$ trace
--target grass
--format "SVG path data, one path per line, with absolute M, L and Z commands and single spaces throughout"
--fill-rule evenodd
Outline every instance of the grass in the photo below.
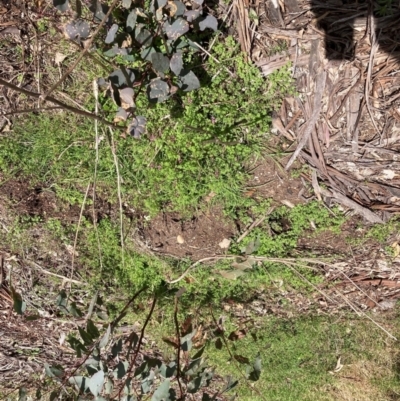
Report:
M 250 314 L 238 319 L 235 314 L 217 308 L 213 310 L 214 317 L 225 316 L 224 331 L 230 353 L 222 341 L 218 346 L 218 337 L 215 333 L 208 308 L 200 308 L 193 313 L 192 318 L 197 324 L 201 324 L 208 339 L 205 355 L 209 364 L 215 368 L 217 373 L 222 376 L 231 376 L 239 381 L 239 385 L 235 390 L 239 400 L 307 401 L 316 399 L 330 401 L 360 400 L 365 401 L 374 399 L 390 401 L 393 394 L 400 392 L 400 383 L 397 368 L 398 351 L 394 342 L 382 336 L 382 332 L 370 323 L 347 315 L 319 316 L 314 315 L 285 318 L 266 315 L 262 317 Z M 158 314 L 151 321 L 148 333 L 151 339 L 174 338 L 175 332 L 172 322 L 172 313 L 164 304 L 159 307 Z M 262 373 L 259 381 L 252 383 L 245 380 L 247 363 L 253 361 L 258 354 L 262 358 Z M 172 358 L 175 352 L 168 343 L 157 341 L 165 358 Z M 228 341 L 229 334 L 241 328 L 246 335 L 236 341 Z M 399 333 L 400 325 L 395 313 L 392 317 L 392 332 Z M 340 371 L 334 372 L 338 362 L 343 366 Z M 180 317 L 181 323 L 189 315 L 183 313 Z M 145 319 L 136 315 L 133 319 L 138 320 Z M 231 304 L 231 310 L 235 311 L 235 304 Z M 230 355 L 236 356 L 234 361 Z

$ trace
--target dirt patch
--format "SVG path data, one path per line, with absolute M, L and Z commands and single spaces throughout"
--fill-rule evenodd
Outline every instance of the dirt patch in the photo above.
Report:
M 223 251 L 218 244 L 225 238 L 229 239 L 238 233 L 233 222 L 228 222 L 223 215 L 222 210 L 215 208 L 206 212 L 202 212 L 190 219 L 183 219 L 176 213 L 162 213 L 151 221 L 148 226 L 144 226 L 141 231 L 141 236 L 146 245 L 159 254 L 168 255 L 181 258 L 190 258 L 196 260 L 209 256 L 223 254 Z
M 280 164 L 283 160 L 276 160 L 267 156 L 254 170 L 252 173 L 252 177 L 246 186 L 247 191 L 245 195 L 249 196 L 258 197 L 266 199 L 271 199 L 274 205 L 280 205 L 284 204 L 289 205 L 296 205 L 300 203 L 304 203 L 307 200 L 305 196 L 306 192 L 306 189 L 300 177 L 295 177 L 283 170 L 282 166 Z

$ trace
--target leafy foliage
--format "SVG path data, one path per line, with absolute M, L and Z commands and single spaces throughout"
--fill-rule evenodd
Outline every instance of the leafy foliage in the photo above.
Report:
M 86 327 L 78 326 L 79 339 L 75 333 L 70 334 L 68 340 L 69 345 L 75 352 L 77 358 L 81 358 L 73 372 L 67 374 L 64 368 L 59 365 L 51 366 L 45 363 L 44 368 L 46 374 L 49 379 L 53 380 L 54 396 L 57 397 L 62 385 L 65 391 L 69 389 L 69 395 L 76 397 L 87 397 L 90 393 L 97 400 L 135 400 L 137 394 L 151 396 L 151 401 L 182 400 L 187 399 L 188 394 L 200 393 L 205 400 L 216 400 L 218 396 L 233 389 L 239 383 L 229 377 L 225 386 L 222 390 L 216 390 L 214 385 L 211 389 L 211 383 L 215 378 L 215 371 L 209 367 L 203 355 L 205 346 L 191 355 L 193 345 L 192 340 L 196 334 L 197 329 L 183 333 L 176 346 L 175 360 L 165 359 L 142 347 L 142 342 L 145 326 L 141 330 L 140 336 L 133 331 L 124 342 L 116 331 L 116 323 L 125 315 L 123 310 L 119 316 L 110 323 L 105 332 L 101 333 L 96 323 L 88 318 Z M 259 372 L 260 363 L 255 362 L 251 375 L 254 371 Z M 63 307 L 68 311 L 68 301 Z M 127 305 L 139 295 L 137 293 Z M 148 318 L 153 314 L 151 308 Z M 64 299 L 63 293 L 60 299 Z M 21 387 L 20 392 L 25 391 Z
M 115 71 L 105 80 L 101 78 L 101 85 L 119 107 L 114 122 L 126 121 L 132 114 L 133 119 L 128 125 L 128 133 L 138 139 L 143 130 L 138 128 L 138 118 L 142 128 L 147 120 L 139 116 L 135 117 L 133 112 L 135 107 L 134 101 L 143 86 L 147 86 L 147 93 L 149 101 L 154 103 L 165 102 L 175 94 L 178 88 L 185 92 L 200 88 L 200 82 L 197 76 L 185 64 L 183 55 L 193 51 L 194 45 L 191 39 L 186 36 L 190 30 L 195 34 L 207 30 L 216 31 L 218 27 L 218 20 L 210 14 L 205 13 L 202 1 L 194 1 L 185 3 L 180 1 L 152 0 L 149 7 L 142 8 L 131 1 L 127 0 L 122 2 L 123 10 L 114 10 L 111 17 L 107 22 L 105 36 L 102 43 L 98 44 L 100 50 L 107 57 L 111 59 L 117 58 L 121 63 L 121 68 Z M 90 27 L 87 21 L 78 18 L 66 24 L 64 28 L 65 36 L 69 39 L 79 42 L 89 37 Z M 107 5 L 95 0 L 91 8 L 95 22 L 102 21 L 109 9 Z M 53 4 L 59 11 L 64 12 L 70 8 L 69 0 L 53 0 Z M 139 70 L 135 73 L 125 66 L 134 61 Z M 129 90 L 129 103 L 122 100 L 121 91 Z M 133 93 L 136 87 L 137 93 Z

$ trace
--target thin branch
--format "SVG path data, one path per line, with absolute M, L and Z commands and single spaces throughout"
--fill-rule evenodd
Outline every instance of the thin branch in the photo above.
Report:
M 116 148 L 114 139 L 113 130 L 109 126 L 110 136 L 110 145 L 114 161 L 117 177 L 117 193 L 119 204 L 120 230 L 121 252 L 121 261 L 123 267 L 124 265 L 124 246 L 123 223 L 123 211 L 121 191 L 121 176 L 120 176 L 118 160 L 116 153 Z
M 139 353 L 142 341 L 144 336 L 145 330 L 149 322 L 154 310 L 156 304 L 157 298 L 158 297 L 154 296 L 150 311 L 142 328 L 141 332 L 135 352 L 135 354 L 131 362 L 127 371 L 127 379 L 129 379 Z M 121 386 L 118 396 L 118 399 L 120 399 L 122 390 L 123 390 L 123 386 Z
M 106 120 L 99 116 L 89 112 L 84 111 L 64 103 L 52 97 L 48 96 L 46 100 L 58 105 L 64 109 L 72 112 L 92 119 L 97 120 L 108 126 L 111 126 L 120 130 L 122 127 L 115 126 L 114 124 Z M 42 94 L 24 89 L 13 84 L 0 78 L 0 84 L 18 92 L 22 93 L 28 96 L 36 98 L 41 98 Z
M 98 121 L 96 120 L 94 121 L 95 133 L 95 150 L 96 154 L 95 161 L 93 181 L 92 202 L 92 206 L 93 224 L 95 231 L 98 248 L 100 267 L 100 271 L 103 272 L 103 265 L 101 247 L 100 240 L 97 223 L 97 219 L 95 210 L 96 192 L 97 178 L 97 174 L 99 158 L 99 150 L 100 140 L 98 132 Z M 93 89 L 95 101 L 95 114 L 98 115 L 99 105 L 98 98 L 98 94 L 99 94 L 97 81 L 95 78 L 93 81 Z
M 75 259 L 76 249 L 78 238 L 79 231 L 82 219 L 84 209 L 89 191 L 91 182 L 89 181 L 85 194 L 81 207 L 77 226 L 75 234 L 74 242 L 72 251 L 71 268 L 71 276 L 70 274 L 71 280 L 74 272 L 74 265 Z
M 175 299 L 174 316 L 174 320 L 177 338 L 177 346 L 178 344 L 177 351 L 177 372 L 176 376 L 178 383 L 180 391 L 180 400 L 183 400 L 183 392 L 182 385 L 180 379 L 180 359 L 181 345 L 180 334 L 178 318 L 178 298 L 176 295 Z
M 53 110 L 62 109 L 62 107 L 60 106 L 52 106 L 50 107 L 34 108 L 28 109 L 24 109 L 12 111 L 13 112 L 4 113 L 0 114 L 3 116 L 7 116 L 19 114 L 29 113 L 46 111 Z
M 56 83 L 50 88 L 46 94 L 41 96 L 41 100 L 46 100 L 55 89 L 67 78 L 76 67 L 85 55 L 91 48 L 91 46 L 95 38 L 105 24 L 119 0 L 114 0 L 110 6 L 108 11 L 105 15 L 95 31 L 92 36 L 85 45 L 85 47 L 80 54 L 76 60 L 74 61 L 70 67 Z
M 35 262 L 27 259 L 25 260 L 33 267 L 39 270 L 43 273 L 51 276 L 59 278 L 66 282 L 70 282 L 74 284 L 82 285 L 86 284 L 81 281 L 76 280 L 54 273 L 51 272 L 45 269 L 41 266 Z

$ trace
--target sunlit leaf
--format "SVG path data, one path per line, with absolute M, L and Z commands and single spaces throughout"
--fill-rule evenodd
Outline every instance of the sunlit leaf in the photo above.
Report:
M 173 73 L 178 76 L 181 72 L 183 68 L 183 59 L 182 54 L 181 52 L 177 52 L 172 55 L 170 62 L 170 68 Z
M 163 27 L 168 39 L 176 40 L 177 38 L 189 31 L 189 25 L 187 21 L 182 18 L 178 17 L 178 18 L 174 20 L 171 25 L 167 20 L 165 23 Z
M 165 380 L 157 389 L 154 393 L 151 399 L 151 401 L 161 401 L 168 400 L 169 398 L 169 394 L 170 382 L 169 380 Z
M 147 90 L 148 97 L 150 102 L 157 103 L 163 102 L 164 101 L 168 99 L 169 95 L 169 87 L 167 83 L 159 78 L 157 78 L 152 80 L 150 84 L 148 85 Z
M 169 60 L 166 56 L 159 52 L 158 52 L 151 54 L 151 59 L 153 66 L 158 72 L 163 73 L 168 71 L 169 67 Z
M 72 376 L 74 377 L 70 377 L 68 380 L 69 383 L 75 385 L 78 391 L 84 393 L 88 388 L 90 379 L 86 377 L 82 376 Z
M 179 76 L 179 82 L 178 84 L 180 88 L 181 89 L 186 92 L 194 90 L 199 88 L 200 86 L 200 82 L 195 74 L 191 71 L 186 71 Z
M 199 27 L 201 31 L 203 31 L 208 28 L 213 29 L 211 30 L 216 31 L 218 28 L 218 23 L 217 19 L 213 16 L 211 15 L 207 15 L 207 16 L 200 20 L 199 23 Z
M 26 308 L 26 303 L 22 298 L 22 297 L 19 293 L 15 291 L 15 290 L 11 285 L 11 289 L 13 301 L 13 305 L 14 311 L 21 315 L 25 312 Z
M 184 13 L 184 16 L 188 22 L 192 22 L 198 18 L 202 15 L 201 10 L 197 9 L 195 10 L 189 10 Z
M 261 375 L 262 364 L 260 354 L 258 354 L 253 363 L 253 365 L 248 367 L 246 372 L 249 380 L 255 381 L 259 380 L 259 379 Z
M 90 379 L 89 386 L 89 388 L 92 394 L 93 394 L 96 398 L 101 391 L 104 383 L 105 376 L 104 375 L 104 371 L 100 370 L 94 374 Z
M 106 347 L 108 343 L 110 337 L 111 331 L 111 325 L 108 325 L 107 331 L 106 332 L 101 339 L 99 343 L 99 348 L 101 349 Z
M 105 41 L 106 44 L 108 44 L 112 43 L 115 39 L 116 33 L 117 33 L 119 28 L 118 24 L 113 24 L 109 30 L 108 31 Z

